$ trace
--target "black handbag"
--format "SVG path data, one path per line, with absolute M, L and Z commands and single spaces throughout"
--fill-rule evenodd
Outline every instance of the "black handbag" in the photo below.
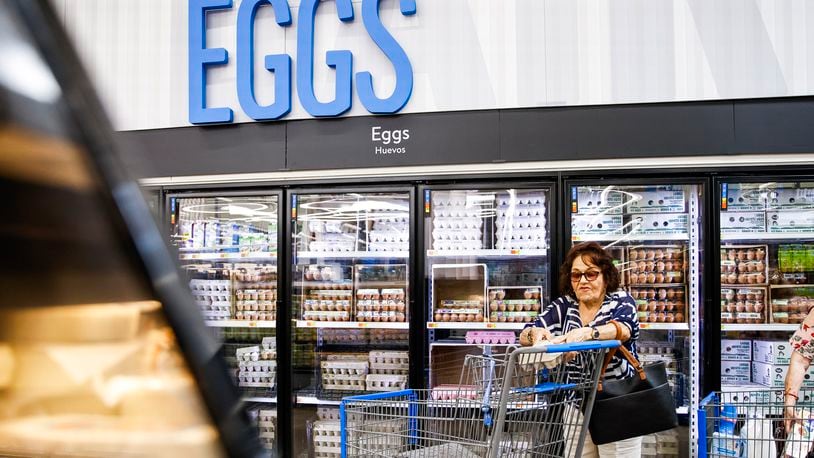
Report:
M 595 444 L 600 445 L 671 429 L 678 425 L 678 421 L 672 392 L 668 382 L 665 364 L 661 361 L 643 366 L 625 347 L 621 346 L 608 352 L 605 358 L 600 375 L 600 379 L 589 423 L 589 429 L 592 440 Z M 636 370 L 636 375 L 620 380 L 602 380 L 608 365 L 618 350 Z M 610 321 L 617 327 L 617 341 L 621 336 L 621 327 L 616 321 Z

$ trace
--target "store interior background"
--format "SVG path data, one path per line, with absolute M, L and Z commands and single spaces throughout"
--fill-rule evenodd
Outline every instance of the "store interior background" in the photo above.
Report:
M 295 283 L 315 266 L 341 268 L 353 284 L 364 265 L 404 266 L 397 281 L 377 289 L 405 289 L 406 327 L 363 329 L 368 345 L 376 331 L 404 331 L 382 350 L 408 353 L 410 362 L 403 371 L 410 386 L 432 386 L 431 359 L 470 347 L 460 341 L 468 328 L 439 324 L 432 312 L 433 264 L 485 265 L 496 272 L 504 265 L 540 264 L 522 270 L 542 274 L 529 284 L 485 281 L 486 288 L 505 286 L 539 287 L 541 298 L 556 298 L 556 275 L 561 258 L 573 241 L 595 239 L 610 243 L 621 237 L 580 226 L 580 219 L 596 217 L 583 197 L 611 186 L 637 193 L 680 191 L 682 206 L 667 211 L 687 217 L 682 236 L 667 232 L 622 237 L 616 252 L 626 267 L 641 249 L 682 252 L 688 261 L 681 284 L 687 299 L 683 325 L 653 322 L 646 336 L 680 351 L 683 427 L 677 443 L 681 457 L 693 453 L 697 436 L 694 407 L 702 395 L 721 386 L 721 339 L 783 339 L 794 326 L 776 322 L 768 307 L 773 289 L 769 277 L 790 245 L 808 247 L 814 231 L 806 229 L 777 236 L 766 229 L 738 238 L 725 224 L 727 211 L 761 212 L 796 211 L 806 207 L 773 208 L 758 198 L 752 208 L 722 208 L 723 188 L 747 189 L 767 183 L 783 183 L 807 196 L 813 170 L 814 136 L 810 127 L 814 114 L 814 57 L 809 45 L 814 9 L 802 2 L 741 1 L 579 2 L 549 1 L 418 1 L 416 16 L 400 16 L 395 0 L 381 2 L 382 18 L 412 61 L 415 83 L 410 101 L 398 116 L 371 116 L 355 96 L 351 110 L 339 119 L 314 119 L 297 102 L 296 89 L 291 113 L 277 122 L 257 123 L 241 111 L 235 88 L 235 61 L 209 70 L 208 104 L 233 108 L 235 123 L 217 126 L 193 126 L 188 123 L 187 2 L 123 2 L 51 0 L 78 50 L 114 123 L 128 171 L 138 178 L 161 227 L 179 248 L 182 265 L 209 265 L 195 281 L 227 281 L 230 326 L 212 325 L 224 342 L 224 356 L 235 366 L 238 348 L 275 342 L 276 386 L 244 386 L 244 393 L 256 413 L 274 410 L 281 421 L 267 443 L 285 452 L 313 449 L 317 430 L 330 424 L 317 409 L 336 406 L 336 393 L 297 391 L 323 387 L 321 360 L 345 331 L 302 315 L 307 293 Z M 543 195 L 545 254 L 458 253 L 435 259 L 432 230 L 439 200 L 449 202 L 456 193 L 492 196 L 495 212 L 512 189 Z M 294 237 L 305 230 L 292 215 L 306 216 L 303 200 L 343 202 L 343 198 L 394 204 L 408 215 L 403 231 L 408 248 L 390 259 L 380 253 L 358 253 L 350 259 L 311 253 Z M 181 205 L 212 206 L 220 198 L 260 202 L 268 211 L 257 233 L 266 233 L 266 258 L 216 261 L 188 256 L 232 252 L 185 244 L 195 232 L 180 229 L 181 218 L 201 222 L 214 217 L 181 212 Z M 340 25 L 333 2 L 325 2 L 316 18 L 315 90 L 328 98 L 333 92 L 333 74 L 323 65 L 326 50 L 352 49 L 357 68 L 372 69 L 381 93 L 393 90 L 390 65 L 366 37 L 360 18 Z M 290 2 L 295 25 L 280 29 L 266 10 L 257 16 L 257 100 L 271 101 L 273 80 L 262 67 L 261 55 L 296 50 L 297 2 Z M 728 260 L 727 245 L 736 250 L 766 249 L 766 279 L 749 287 L 746 280 L 730 283 L 720 276 Z M 727 323 L 727 292 L 746 288 L 763 291 L 765 312 L 756 323 Z M 224 46 L 234 58 L 236 8 L 211 14 L 207 27 L 208 46 Z M 238 290 L 267 296 L 277 316 L 237 323 Z M 376 156 L 371 131 L 375 129 L 411 131 L 404 155 Z M 495 233 L 487 231 L 483 249 L 497 250 Z M 380 216 L 369 224 L 397 225 L 396 217 Z M 805 297 L 805 279 L 790 297 Z M 648 209 L 619 213 L 621 221 Z M 367 241 L 372 225 L 356 237 Z M 496 214 L 483 223 L 497 227 Z M 276 402 L 284 394 L 293 402 Z

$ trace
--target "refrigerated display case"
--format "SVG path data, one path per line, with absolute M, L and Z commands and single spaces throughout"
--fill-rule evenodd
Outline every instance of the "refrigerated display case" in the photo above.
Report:
M 278 272 L 278 254 L 281 193 L 271 191 L 259 194 L 227 192 L 213 193 L 180 193 L 167 195 L 167 212 L 171 242 L 176 246 L 180 262 L 200 312 L 221 343 L 221 352 L 251 414 L 262 441 L 269 451 L 277 451 L 276 435 L 277 401 L 277 341 L 276 334 L 277 312 L 281 299 Z
M 426 285 L 427 371 L 427 388 L 442 390 L 459 383 L 463 362 L 467 354 L 484 354 L 503 351 L 509 345 L 516 343 L 517 335 L 527 323 L 533 321 L 541 309 L 541 304 L 548 304 L 551 292 L 551 238 L 552 184 L 545 183 L 508 185 L 504 184 L 433 186 L 422 188 L 425 257 L 423 261 Z
M 294 327 L 292 350 L 294 405 L 294 451 L 297 456 L 339 457 L 339 425 L 338 406 L 342 397 L 356 394 L 405 389 L 409 384 L 410 361 L 409 319 L 412 288 L 410 282 L 414 201 L 412 188 L 376 189 L 299 190 L 291 192 L 291 314 Z
M 702 219 L 706 191 L 704 182 L 676 180 L 628 180 L 615 183 L 611 180 L 567 182 L 566 190 L 569 194 L 568 206 L 570 215 L 569 234 L 572 244 L 588 241 L 597 241 L 611 253 L 621 274 L 621 286 L 636 300 L 641 333 L 636 346 L 641 362 L 662 361 L 666 363 L 677 412 L 690 415 L 691 428 L 695 421 L 693 406 L 698 404 L 700 390 L 700 347 L 702 335 L 698 326 L 703 313 L 702 268 L 704 256 Z
M 814 181 L 797 181 L 787 178 L 751 177 L 747 178 L 721 178 L 717 184 L 719 201 L 720 237 L 719 264 L 720 268 L 721 390 L 726 391 L 765 391 L 775 387 L 772 401 L 783 402 L 783 386 L 791 352 L 787 341 L 814 305 L 814 196 Z

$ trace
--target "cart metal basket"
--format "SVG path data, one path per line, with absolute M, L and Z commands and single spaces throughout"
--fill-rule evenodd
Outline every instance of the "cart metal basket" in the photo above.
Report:
M 814 457 L 814 391 L 804 389 L 799 392 L 799 400 L 793 408 L 785 409 L 783 389 L 767 389 L 738 391 L 714 392 L 703 399 L 698 408 L 699 436 L 699 457 L 797 458 Z M 786 428 L 786 420 L 793 420 L 790 432 Z
M 465 361 L 459 386 L 428 390 L 409 390 L 348 397 L 341 402 L 340 411 L 342 457 L 472 458 L 501 456 L 507 458 L 580 456 L 595 395 L 601 366 L 607 351 L 620 345 L 617 340 L 519 348 L 511 347 L 503 354 L 478 356 L 468 355 Z

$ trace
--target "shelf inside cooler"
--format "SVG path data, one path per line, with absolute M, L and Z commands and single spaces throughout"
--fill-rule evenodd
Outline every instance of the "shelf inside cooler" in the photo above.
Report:
M 499 329 L 514 330 L 522 330 L 527 323 L 503 323 L 481 322 L 428 322 L 426 325 L 427 329 L 456 329 L 479 330 Z
M 408 259 L 410 251 L 394 251 L 390 252 L 386 251 L 364 251 L 332 252 L 297 251 L 296 258 L 301 259 Z
M 721 324 L 721 331 L 789 331 L 793 332 L 799 328 L 799 324 Z
M 233 253 L 179 253 L 179 260 L 221 260 L 225 261 L 234 260 L 245 260 L 268 259 L 277 259 L 277 252 L 248 252 L 242 253 L 237 252 Z
M 531 256 L 540 257 L 547 256 L 549 250 L 545 249 L 515 249 L 511 250 L 507 249 L 478 249 L 476 250 L 427 250 L 427 257 L 432 258 L 469 258 L 473 257 L 482 258 L 500 258 L 507 257 L 511 258 L 518 257 Z
M 394 329 L 409 329 L 409 322 L 366 322 L 348 321 L 344 322 L 330 321 L 320 321 L 296 320 L 296 327 L 301 328 L 341 328 Z
M 665 241 L 689 241 L 689 233 L 682 233 L 680 234 L 618 234 L 614 235 L 596 234 L 584 234 L 586 235 L 572 234 L 572 242 L 594 241 L 601 242 L 611 242 L 615 241 L 634 242 Z
M 722 232 L 720 236 L 722 241 L 745 241 L 756 240 L 754 241 L 789 240 L 797 241 L 804 240 L 814 240 L 814 233 L 810 232 L 789 233 L 771 232 L 755 232 L 751 233 L 745 232 L 736 232 L 730 233 Z
M 640 330 L 670 330 L 689 331 L 689 327 L 688 323 L 684 322 L 680 323 L 651 323 L 639 323 Z
M 276 328 L 276 320 L 272 321 L 236 320 L 229 319 L 231 320 L 225 320 L 205 321 L 206 325 L 211 327 L 230 328 Z

